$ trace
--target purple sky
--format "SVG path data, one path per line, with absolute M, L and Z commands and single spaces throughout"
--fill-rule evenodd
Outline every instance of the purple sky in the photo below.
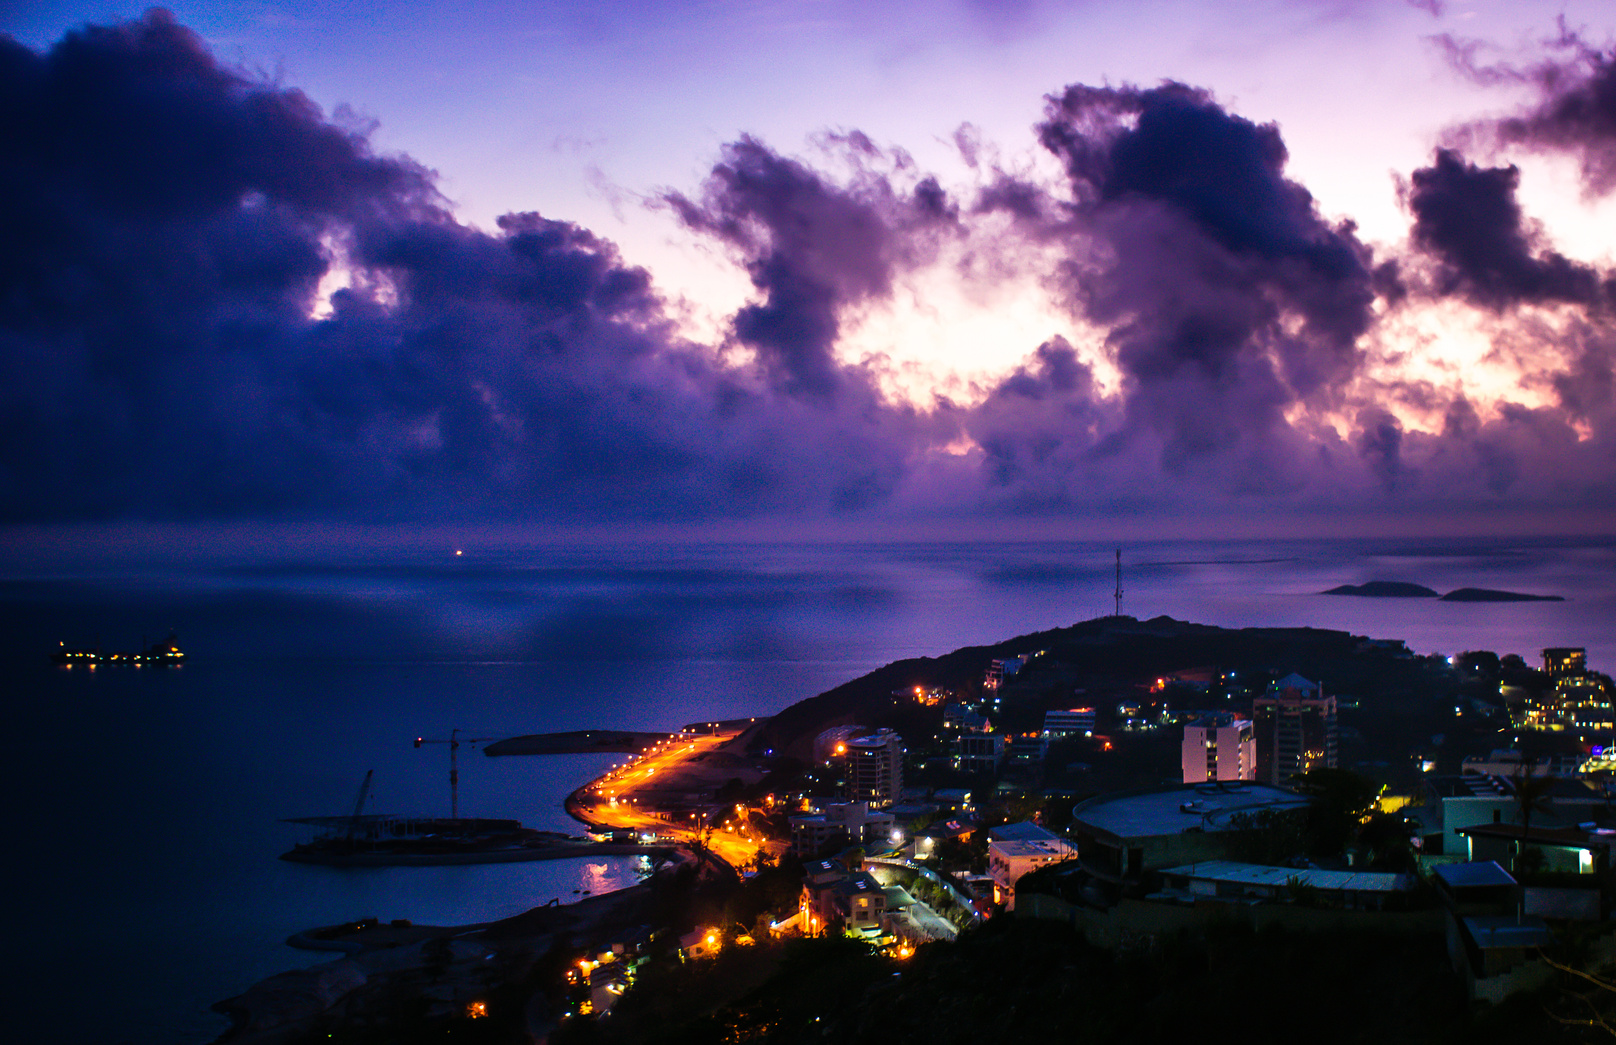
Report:
M 383 12 L 367 4 L 176 4 L 171 15 L 117 3 L 21 3 L 0 19 L 0 330 L 0 525 L 139 523 L 718 527 L 783 525 L 874 533 L 967 526 L 1069 532 L 1608 532 L 1616 500 L 1616 262 L 1616 73 L 1607 5 L 1514 3 L 757 3 L 425 4 Z

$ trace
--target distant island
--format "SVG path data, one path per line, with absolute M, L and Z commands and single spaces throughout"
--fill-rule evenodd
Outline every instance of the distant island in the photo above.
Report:
M 1439 593 L 1427 587 L 1413 583 L 1393 581 L 1372 581 L 1359 585 L 1340 585 L 1321 594 L 1382 598 L 1437 598 Z
M 1540 595 L 1471 587 L 1464 587 L 1442 594 L 1422 585 L 1406 582 L 1377 580 L 1358 585 L 1345 584 L 1329 589 L 1320 594 L 1380 598 L 1432 598 L 1449 602 L 1507 602 L 1564 601 L 1561 595 Z
M 1466 587 L 1458 589 L 1441 596 L 1441 601 L 1458 602 L 1501 602 L 1564 601 L 1563 597 L 1555 595 L 1539 595 L 1488 589 Z

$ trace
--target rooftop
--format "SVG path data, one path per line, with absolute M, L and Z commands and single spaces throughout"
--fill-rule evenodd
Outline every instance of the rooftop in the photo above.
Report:
M 1161 873 L 1202 880 L 1270 887 L 1283 887 L 1295 884 L 1328 891 L 1391 892 L 1409 890 L 1413 885 L 1413 878 L 1408 875 L 1380 872 L 1339 871 L 1270 866 L 1227 861 L 1208 861 L 1166 869 Z
M 1527 948 L 1548 946 L 1552 941 L 1547 925 L 1540 917 L 1528 916 L 1522 918 L 1512 915 L 1497 916 L 1473 916 L 1464 918 L 1463 922 L 1473 940 L 1480 948 Z
M 1507 886 L 1517 885 L 1516 880 L 1495 861 L 1473 861 L 1462 863 L 1438 865 L 1432 869 L 1437 878 L 1450 889 Z
M 1235 813 L 1306 808 L 1309 803 L 1305 797 L 1264 784 L 1242 781 L 1175 786 L 1142 792 L 1102 795 L 1079 804 L 1074 808 L 1074 825 L 1089 827 L 1122 838 L 1171 835 L 1190 830 L 1226 830 L 1228 818 Z
M 1028 857 L 1073 855 L 1078 851 L 1071 843 L 1059 838 L 1032 840 L 997 840 L 990 843 L 990 848 L 1007 857 Z
M 989 828 L 989 839 L 995 841 L 1003 841 L 1016 840 L 1021 841 L 1044 840 L 1052 840 L 1060 837 L 1037 824 L 1030 822 L 1018 822 L 1005 824 Z

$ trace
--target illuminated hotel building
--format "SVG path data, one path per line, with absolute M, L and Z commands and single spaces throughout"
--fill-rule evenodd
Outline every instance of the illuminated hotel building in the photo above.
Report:
M 1616 713 L 1613 709 L 1613 697 L 1605 677 L 1586 671 L 1585 649 L 1580 648 L 1549 648 L 1543 650 L 1544 670 L 1553 680 L 1553 690 L 1530 696 L 1521 709 L 1518 724 L 1524 728 L 1573 734 L 1587 748 L 1599 747 L 1608 748 L 1616 741 Z

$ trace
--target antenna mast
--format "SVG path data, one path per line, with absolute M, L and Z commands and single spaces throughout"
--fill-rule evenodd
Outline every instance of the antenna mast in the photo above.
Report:
M 1116 584 L 1114 593 L 1115 605 L 1114 615 L 1120 617 L 1123 592 L 1121 584 L 1121 551 L 1120 547 L 1115 550 L 1116 572 Z

